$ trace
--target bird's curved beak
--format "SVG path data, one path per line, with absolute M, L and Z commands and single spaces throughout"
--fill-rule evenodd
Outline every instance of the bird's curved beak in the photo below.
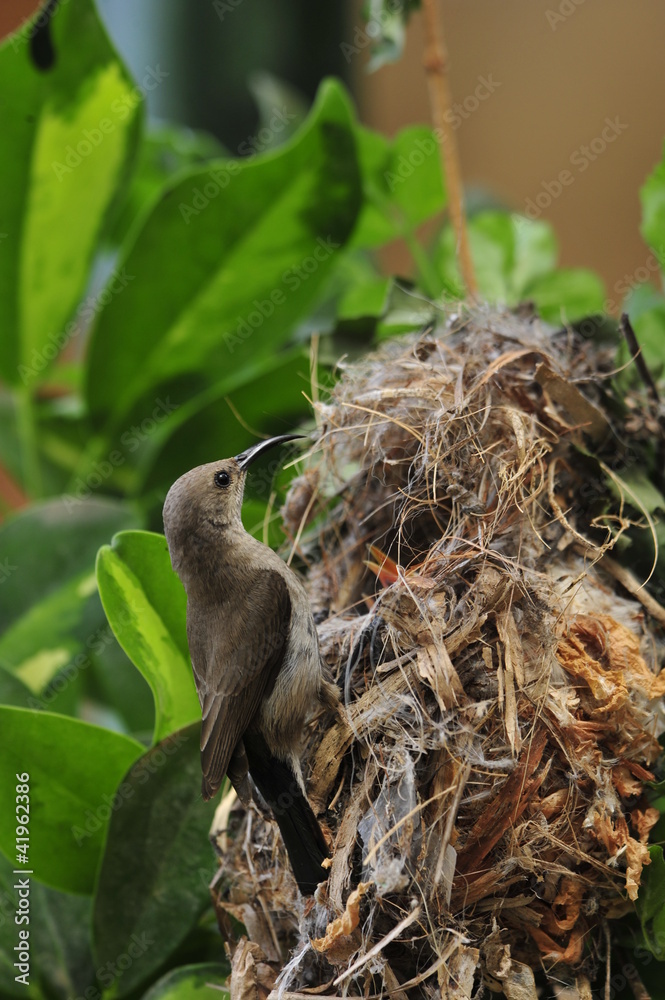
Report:
M 297 434 L 288 434 L 278 436 L 259 442 L 235 457 L 235 459 L 242 471 L 244 471 L 261 455 L 275 446 L 296 439 L 303 438 L 305 435 Z

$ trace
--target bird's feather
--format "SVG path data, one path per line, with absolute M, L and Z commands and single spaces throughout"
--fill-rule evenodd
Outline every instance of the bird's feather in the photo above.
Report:
M 245 582 L 244 592 L 249 595 L 247 601 L 239 601 L 237 591 L 224 600 L 224 593 L 211 593 L 205 602 L 188 602 L 188 635 L 195 678 L 202 710 L 201 759 L 203 775 L 203 796 L 207 799 L 214 795 L 222 783 L 235 747 L 252 722 L 264 698 L 269 696 L 283 661 L 290 626 L 291 602 L 287 585 L 279 573 L 268 570 L 255 570 Z

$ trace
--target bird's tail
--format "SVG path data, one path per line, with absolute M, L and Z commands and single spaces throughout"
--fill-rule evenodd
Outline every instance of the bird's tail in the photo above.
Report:
M 319 824 L 288 761 L 279 759 L 271 754 L 264 740 L 258 734 L 246 735 L 244 739 L 249 765 L 250 774 L 262 797 L 270 808 L 279 827 L 297 884 L 304 895 L 313 895 L 319 882 L 327 880 L 328 872 L 321 864 L 330 854 Z

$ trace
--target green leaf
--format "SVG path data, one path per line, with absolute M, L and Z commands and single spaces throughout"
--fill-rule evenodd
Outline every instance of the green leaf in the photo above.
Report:
M 183 966 L 175 969 L 165 975 L 144 994 L 142 1000 L 191 1000 L 228 1000 L 231 990 L 220 988 L 229 976 L 230 971 L 229 967 L 216 963 L 207 963 L 203 964 Z
M 130 966 L 114 984 L 112 996 L 122 996 L 146 981 L 183 941 L 209 902 L 208 885 L 217 865 L 207 836 L 216 807 L 214 802 L 204 803 L 200 791 L 200 759 L 199 746 L 200 724 L 173 734 L 138 760 L 122 784 L 127 793 L 122 806 L 112 817 L 95 895 L 93 920 L 96 957 L 99 965 L 116 960 L 134 941 L 141 952 Z
M 487 300 L 506 303 L 513 299 L 512 274 L 515 264 L 515 231 L 513 219 L 510 215 L 500 212 L 486 212 L 474 217 L 469 227 L 469 239 L 478 285 Z
M 86 691 L 87 697 L 117 713 L 124 724 L 124 730 L 146 745 L 150 744 L 154 728 L 155 712 L 153 695 L 144 677 L 135 667 L 118 644 L 107 622 L 109 641 L 96 651 L 91 652 L 92 670 L 86 674 L 87 687 Z
M 273 152 L 239 161 L 218 161 L 207 170 L 192 173 L 168 190 L 153 210 L 122 263 L 135 280 L 101 312 L 91 342 L 87 394 L 90 411 L 100 423 L 112 413 L 115 426 L 137 401 L 169 377 L 203 369 L 231 383 L 233 373 L 270 355 L 290 338 L 295 323 L 313 302 L 354 226 L 361 198 L 352 127 L 352 108 L 341 85 L 331 80 L 323 83 L 312 112 L 303 126 L 288 143 Z
M 151 686 L 155 703 L 155 741 L 200 718 L 200 708 L 189 658 L 186 633 L 186 597 L 181 582 L 172 570 L 165 536 L 149 532 L 130 531 L 116 534 L 111 546 L 104 546 L 99 553 L 97 563 L 97 579 L 103 606 L 114 633 L 120 645 Z
M 643 870 L 642 879 L 637 902 L 637 911 L 641 923 L 645 944 L 658 960 L 665 960 L 665 861 L 662 847 L 658 845 L 651 845 L 649 849 L 651 864 Z
M 137 158 L 130 184 L 109 235 L 109 240 L 114 244 L 119 245 L 169 181 L 180 172 L 223 156 L 225 151 L 216 138 L 207 133 L 172 123 L 149 127 L 137 150 Z M 59 368 L 58 377 L 63 377 Z
M 33 696 L 29 687 L 3 667 L 0 666 L 0 704 L 7 705 L 11 705 L 24 708 L 34 707 L 30 703 Z
M 511 277 L 511 291 L 517 302 L 527 297 L 527 290 L 533 282 L 555 270 L 558 257 L 558 244 L 552 228 L 548 223 L 542 220 L 531 220 L 513 213 L 511 217 L 513 226 L 514 240 L 513 263 Z
M 390 279 L 373 275 L 371 276 L 363 276 L 356 284 L 350 285 L 342 296 L 337 307 L 337 315 L 340 320 L 382 315 L 391 284 Z
M 388 289 L 384 314 L 377 328 L 376 335 L 377 342 L 403 333 L 412 332 L 422 329 L 439 318 L 441 310 L 432 302 L 415 289 L 411 289 L 393 280 Z
M 90 896 L 78 896 L 60 892 L 35 882 L 31 886 L 30 942 L 36 975 L 45 995 L 65 998 L 78 997 L 96 980 L 90 938 L 92 911 L 92 900 Z
M 643 237 L 655 252 L 658 259 L 662 264 L 665 259 L 665 146 L 664 146 L 663 157 L 641 189 L 640 196 L 642 207 L 642 217 L 641 232 Z
M 518 215 L 496 210 L 487 210 L 476 213 L 469 221 L 469 243 L 479 290 L 487 300 L 513 306 L 530 296 L 530 289 L 538 280 L 547 278 L 555 269 L 558 252 L 557 243 L 550 224 L 540 220 L 534 221 Z M 463 288 L 456 257 L 456 239 L 453 227 L 447 224 L 442 233 L 434 256 L 441 278 L 457 297 L 463 297 Z
M 365 6 L 365 27 L 359 37 L 357 28 L 354 37 L 355 46 L 343 42 L 341 49 L 348 62 L 351 55 L 358 55 L 364 45 L 371 41 L 371 57 L 368 67 L 368 72 L 373 72 L 388 63 L 396 61 L 401 57 L 405 43 L 406 27 L 411 12 L 420 7 L 420 0 L 369 0 Z
M 34 605 L 0 637 L 0 662 L 24 682 L 33 693 L 38 693 L 46 686 L 59 670 L 68 664 L 84 644 L 80 634 L 86 606 L 91 595 L 96 595 L 95 572 L 91 569 L 75 577 Z
M 298 347 L 269 359 L 261 372 L 246 378 L 229 394 L 217 385 L 181 406 L 174 416 L 175 429 L 165 444 L 145 461 L 143 491 L 158 490 L 163 496 L 175 480 L 191 467 L 240 453 L 252 440 L 243 423 L 259 433 L 274 434 L 291 431 L 311 416 L 310 406 L 303 393 L 311 394 L 309 353 Z M 284 461 L 284 451 L 280 448 L 267 465 L 274 469 Z M 262 496 L 267 500 L 271 484 L 262 476 Z M 258 477 L 252 475 L 248 485 L 252 488 L 258 483 Z M 243 424 L 234 414 L 240 414 Z M 222 441 L 224 454 L 219 450 Z
M 615 474 L 617 478 L 607 476 L 608 488 L 618 499 L 629 504 L 639 510 L 651 513 L 665 511 L 665 497 L 651 481 L 645 469 L 634 466 Z
M 375 247 L 410 233 L 421 223 L 440 212 L 446 206 L 438 143 L 429 127 L 413 126 L 399 132 L 391 144 L 383 135 L 357 125 L 356 136 L 363 181 L 364 205 L 353 236 L 352 246 L 358 248 Z
M 16 961 L 14 948 L 18 942 L 18 927 L 15 922 L 15 915 L 19 905 L 18 891 L 14 887 L 17 882 L 17 876 L 13 874 L 14 865 L 0 853 L 0 995 L 3 999 L 24 997 L 40 1000 L 43 996 L 36 982 L 36 975 L 31 976 L 27 987 L 21 982 L 16 981 L 17 970 L 12 963 Z M 36 888 L 35 882 L 30 889 Z
M 651 309 L 646 310 L 634 317 L 631 313 L 631 321 L 646 364 L 655 380 L 662 380 L 665 373 L 665 304 L 661 304 Z
M 0 341 L 0 371 L 7 382 L 21 385 L 43 372 L 73 332 L 65 327 L 85 288 L 91 260 L 108 210 L 132 156 L 140 115 L 141 96 L 110 44 L 91 0 L 78 0 L 60 8 L 50 21 L 55 60 L 50 70 L 38 70 L 30 59 L 30 47 L 23 32 L 7 39 L 0 49 L 0 90 L 10 96 L 0 117 L 3 145 L 0 191 L 0 255 L 0 304 L 6 331 Z
M 0 771 L 0 797 L 4 803 L 15 803 L 17 774 L 29 773 L 30 778 L 29 865 L 37 879 L 56 888 L 75 893 L 89 893 L 92 889 L 116 789 L 124 774 L 143 749 L 139 743 L 124 736 L 68 717 L 0 705 L 0 730 L 3 735 L 3 767 Z M 17 817 L 13 807 L 0 810 L 0 848 L 7 858 L 15 859 Z
M 560 269 L 537 280 L 526 291 L 526 296 L 533 300 L 539 313 L 543 319 L 554 324 L 571 323 L 586 316 L 602 313 L 605 300 L 605 288 L 600 278 L 591 270 L 580 269 Z
M 72 495 L 33 505 L 10 518 L 0 526 L 0 571 L 2 594 L 0 605 L 0 632 L 29 612 L 34 605 L 55 593 L 73 579 L 93 570 L 98 549 L 118 531 L 136 526 L 138 519 L 133 510 L 125 504 L 107 499 L 78 500 Z

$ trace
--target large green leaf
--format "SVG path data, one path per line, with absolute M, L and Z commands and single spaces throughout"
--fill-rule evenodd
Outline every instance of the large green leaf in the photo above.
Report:
M 78 0 L 57 9 L 49 24 L 55 61 L 49 68 L 36 68 L 24 32 L 7 39 L 0 49 L 0 130 L 4 139 L 0 173 L 0 304 L 4 329 L 0 344 L 0 372 L 8 382 L 21 385 L 39 377 L 73 332 L 65 327 L 86 285 L 90 262 L 106 215 L 132 154 L 140 115 L 141 95 L 112 49 L 91 0 Z
M 116 428 L 135 402 L 171 376 L 205 368 L 222 378 L 269 355 L 290 338 L 295 322 L 304 314 L 333 267 L 337 251 L 347 242 L 362 202 L 349 99 L 340 84 L 330 80 L 323 84 L 310 116 L 295 136 L 279 150 L 245 160 L 219 161 L 189 175 L 167 190 L 148 218 L 122 264 L 135 279 L 122 294 L 113 298 L 99 317 L 91 344 L 87 397 L 91 413 L 102 424 L 112 412 Z
M 105 832 L 113 808 L 116 789 L 124 774 L 144 749 L 139 743 L 122 735 L 68 717 L 0 705 L 0 730 L 3 742 L 3 765 L 0 771 L 0 797 L 7 805 L 0 813 L 0 850 L 20 867 L 16 850 L 17 816 L 13 805 L 16 795 L 17 774 L 29 773 L 29 850 L 25 867 L 32 869 L 36 878 L 53 887 L 76 893 L 87 893 L 92 890 Z
M 208 835 L 215 808 L 215 802 L 204 803 L 200 791 L 199 724 L 173 734 L 138 760 L 122 784 L 130 791 L 125 803 L 112 817 L 95 895 L 93 920 L 96 957 L 99 965 L 113 962 L 135 942 L 141 952 L 111 987 L 113 996 L 121 996 L 133 990 L 155 972 L 186 937 L 209 901 L 208 885 L 216 866 Z
M 439 147 L 431 129 L 423 126 L 412 126 L 400 132 L 392 142 L 379 133 L 358 126 L 356 132 L 363 182 L 364 204 L 352 241 L 353 247 L 374 247 L 411 233 L 417 225 L 441 211 L 446 206 Z
M 109 236 L 111 243 L 118 245 L 122 242 L 152 201 L 156 199 L 167 181 L 183 171 L 222 156 L 225 152 L 221 144 L 210 134 L 172 123 L 149 126 L 138 148 L 136 162 L 131 181 Z
M 149 532 L 131 531 L 116 535 L 111 546 L 104 546 L 99 552 L 97 562 L 97 578 L 101 599 L 110 624 L 119 643 L 150 685 L 155 701 L 155 741 L 200 718 L 200 708 L 189 658 L 186 633 L 186 597 L 181 582 L 172 570 L 165 536 Z

